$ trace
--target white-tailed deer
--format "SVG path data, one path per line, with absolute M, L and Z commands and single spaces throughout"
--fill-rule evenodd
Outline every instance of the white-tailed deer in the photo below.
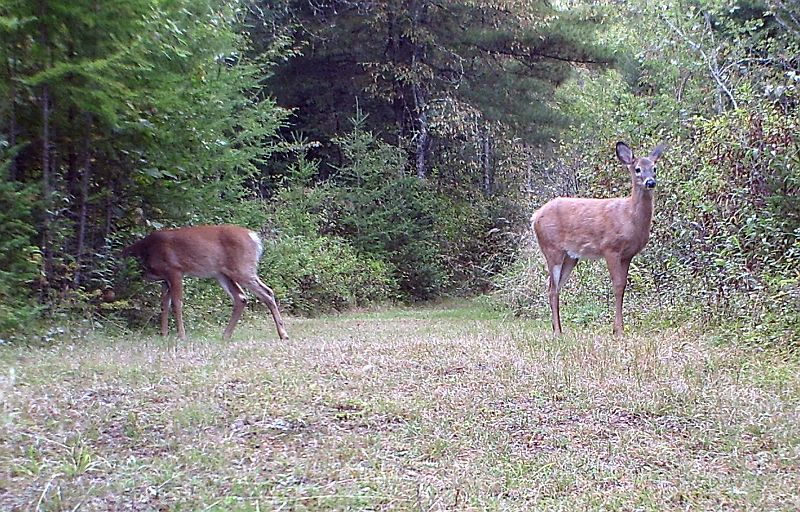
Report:
M 655 165 L 665 147 L 658 145 L 649 156 L 637 158 L 625 143 L 619 141 L 616 146 L 617 157 L 629 169 L 633 188 L 630 197 L 605 199 L 559 197 L 548 202 L 535 212 L 532 218 L 532 224 L 549 270 L 548 290 L 553 329 L 557 336 L 561 334 L 559 303 L 559 293 L 579 259 L 605 259 L 611 275 L 615 299 L 614 335 L 622 334 L 624 329 L 622 313 L 623 299 L 630 263 L 633 257 L 643 249 L 649 238 L 653 209 L 653 190 L 656 186 Z
M 245 308 L 246 300 L 242 287 L 247 288 L 266 304 L 272 314 L 280 339 L 289 339 L 272 290 L 261 281 L 257 274 L 257 265 L 264 249 L 258 234 L 235 225 L 205 225 L 155 231 L 139 241 L 125 248 L 121 253 L 122 257 L 134 256 L 139 259 L 144 270 L 144 277 L 149 280 L 162 281 L 161 320 L 161 334 L 166 337 L 168 330 L 168 321 L 170 304 L 174 310 L 179 338 L 186 339 L 182 315 L 182 279 L 184 275 L 196 277 L 217 279 L 234 303 L 232 315 L 222 337 L 229 339 Z

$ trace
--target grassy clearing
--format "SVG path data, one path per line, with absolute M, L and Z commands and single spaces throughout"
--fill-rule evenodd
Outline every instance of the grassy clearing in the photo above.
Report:
M 186 343 L 150 337 L 91 338 L 78 344 L 62 343 L 46 348 L 0 347 L 0 510 L 344 510 L 666 510 L 670 509 L 793 510 L 800 509 L 800 359 L 784 354 L 715 344 L 691 330 L 638 331 L 621 340 L 596 332 L 572 333 L 557 341 L 549 337 L 549 325 L 499 317 L 476 306 L 464 305 L 427 309 L 407 309 L 288 321 L 291 342 L 278 342 L 268 319 L 242 326 L 229 344 L 207 335 Z

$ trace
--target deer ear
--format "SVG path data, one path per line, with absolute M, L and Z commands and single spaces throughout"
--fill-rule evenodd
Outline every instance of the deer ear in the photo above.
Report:
M 634 156 L 632 151 L 628 145 L 623 142 L 617 142 L 616 147 L 616 153 L 620 161 L 626 165 L 630 165 L 634 160 Z
M 659 158 L 663 152 L 666 148 L 666 147 L 663 143 L 658 145 L 653 149 L 653 150 L 650 155 L 649 158 L 654 162 L 659 159 Z

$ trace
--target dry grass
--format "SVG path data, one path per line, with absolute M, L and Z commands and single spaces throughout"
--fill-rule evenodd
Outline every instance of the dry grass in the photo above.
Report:
M 498 318 L 474 305 L 447 308 L 391 311 L 289 321 L 290 342 L 277 342 L 268 321 L 242 328 L 229 344 L 210 337 L 186 343 L 141 336 L 90 339 L 79 344 L 61 343 L 49 348 L 0 347 L 0 468 L 0 510 L 623 510 L 798 510 L 800 504 L 800 360 L 780 354 L 712 344 L 689 329 L 633 334 L 621 340 L 592 332 L 551 339 L 545 324 Z

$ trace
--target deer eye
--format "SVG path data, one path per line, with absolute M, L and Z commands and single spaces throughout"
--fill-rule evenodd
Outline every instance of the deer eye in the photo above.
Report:
M 642 171 L 640 167 L 636 167 L 635 169 L 635 173 L 638 175 L 639 173 L 640 175 Z

